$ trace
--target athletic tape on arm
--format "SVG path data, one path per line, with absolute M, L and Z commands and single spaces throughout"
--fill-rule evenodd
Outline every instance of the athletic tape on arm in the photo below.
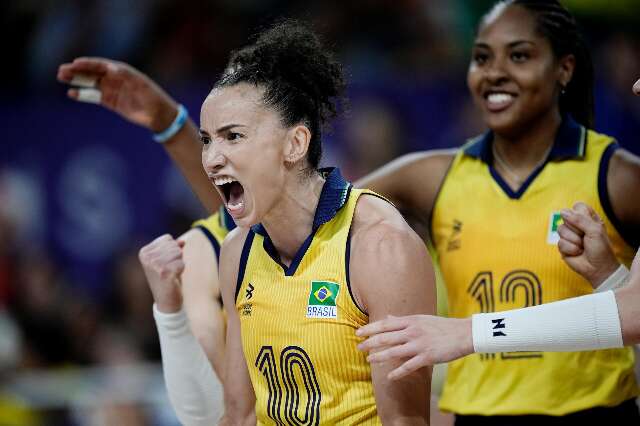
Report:
M 79 88 L 78 91 L 78 95 L 77 100 L 81 102 L 91 103 L 96 104 L 100 104 L 102 95 L 101 91 L 97 89 L 93 88 Z
M 558 352 L 592 350 L 623 347 L 621 327 L 615 295 L 612 291 L 608 291 L 531 307 L 503 312 L 476 314 L 472 316 L 472 327 L 474 351 L 478 353 L 512 352 L 517 351 L 554 351 Z
M 214 402 L 216 397 L 215 386 L 216 377 L 212 367 L 203 350 L 189 328 L 187 317 L 183 309 L 176 313 L 167 314 L 160 312 L 154 303 L 153 312 L 160 339 L 163 371 L 169 398 L 179 420 L 185 426 L 202 426 L 215 424 L 220 416 L 216 411 Z
M 624 265 L 620 265 L 618 269 L 607 278 L 601 285 L 597 287 L 595 291 L 599 293 L 611 290 L 615 290 L 623 287 L 629 282 L 630 272 Z

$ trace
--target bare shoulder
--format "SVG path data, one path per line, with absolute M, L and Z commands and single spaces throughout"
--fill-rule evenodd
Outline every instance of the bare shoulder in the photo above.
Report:
M 210 241 L 201 229 L 195 228 L 191 228 L 180 236 L 177 240 L 184 241 L 185 245 L 183 251 L 183 252 L 190 251 L 204 251 L 208 254 L 215 255 L 215 253 Z M 210 247 L 210 250 L 206 249 Z
M 437 192 L 458 149 L 448 149 L 446 150 L 434 150 L 411 153 L 398 158 L 356 182 L 356 187 L 369 188 L 389 198 L 400 208 L 409 210 L 418 215 L 426 216 L 430 214 Z
M 352 251 L 357 251 L 358 256 L 365 264 L 375 260 L 380 256 L 385 256 L 391 253 L 404 257 L 413 258 L 418 253 L 422 254 L 426 249 L 423 241 L 411 228 L 396 208 L 388 202 L 378 197 L 364 194 L 360 196 L 355 209 L 352 227 Z
M 631 179 L 637 179 L 640 175 L 640 157 L 639 157 L 625 149 L 618 149 L 613 155 L 611 159 L 611 172 L 619 172 L 620 175 L 627 175 Z
M 370 183 L 383 176 L 392 176 L 396 175 L 415 180 L 421 180 L 427 178 L 442 178 L 452 161 L 458 151 L 457 147 L 456 149 L 450 149 L 422 151 L 406 154 L 392 161 L 364 177 L 355 182 L 357 187 L 370 188 Z
M 220 270 L 220 284 L 224 300 L 227 293 L 235 294 L 235 287 L 238 274 L 240 259 L 244 243 L 250 230 L 246 228 L 235 227 L 226 237 L 221 247 L 220 262 L 219 268 Z M 224 304 L 227 304 L 226 299 Z
M 429 307 L 435 298 L 430 289 L 433 285 L 433 271 L 424 242 L 420 238 L 410 227 L 395 207 L 378 197 L 363 195 L 358 201 L 354 215 L 352 227 L 350 254 L 350 280 L 355 301 L 374 320 L 381 318 L 388 314 L 401 315 L 430 312 Z M 396 292 L 404 295 L 400 298 L 395 297 Z
M 378 234 L 388 232 L 394 233 L 398 232 L 403 233 L 413 233 L 411 229 L 400 213 L 392 204 L 385 200 L 376 196 L 367 194 L 363 194 L 359 198 L 355 209 L 352 227 L 352 238 L 370 238 Z
M 220 263 L 236 260 L 239 261 L 243 246 L 250 229 L 237 227 L 230 231 L 225 238 L 221 247 Z
M 640 158 L 624 149 L 618 149 L 611 158 L 607 175 L 607 186 L 610 200 L 616 217 L 624 224 L 633 226 L 637 230 L 640 225 L 640 205 L 637 201 L 640 196 Z

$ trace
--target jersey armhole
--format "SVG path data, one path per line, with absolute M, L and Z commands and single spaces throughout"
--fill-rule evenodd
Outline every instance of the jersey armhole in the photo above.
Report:
M 207 238 L 211 244 L 215 252 L 216 259 L 219 264 L 220 254 L 220 245 L 216 239 L 211 232 L 207 228 L 202 225 L 198 225 L 193 228 L 195 229 L 199 229 Z
M 346 243 L 345 260 L 345 273 L 347 286 L 351 300 L 361 313 L 368 316 L 368 313 L 359 305 L 354 296 L 351 285 L 350 280 L 350 259 L 351 237 L 351 227 L 350 227 Z M 364 192 L 359 196 L 372 196 L 384 200 L 395 208 L 395 206 L 388 200 L 384 197 L 380 195 L 373 192 Z
M 350 280 L 350 259 L 351 237 L 351 230 L 350 228 L 346 244 L 345 261 L 346 280 L 347 286 L 348 291 L 353 304 L 364 315 L 368 316 L 368 313 L 359 305 L 354 296 L 351 285 Z
M 238 273 L 234 300 L 238 301 L 237 300 L 238 295 L 244 278 L 246 267 L 252 244 L 255 235 L 253 231 L 249 231 L 246 238 L 242 251 L 239 263 Z
M 609 163 L 613 155 L 620 147 L 618 143 L 615 141 L 608 145 L 602 155 L 600 162 L 598 176 L 598 194 L 601 205 L 607 217 L 617 231 L 625 242 L 632 247 L 638 247 L 639 242 L 634 240 L 626 231 L 624 225 L 615 215 L 609 196 L 607 183 Z
M 458 153 L 456 153 L 450 162 L 443 177 L 440 182 L 438 187 L 433 201 L 431 210 L 429 214 L 427 226 L 428 232 L 429 233 L 428 238 L 434 248 L 436 247 L 436 243 L 434 239 L 433 226 L 433 218 L 437 203 L 441 193 L 443 187 L 449 176 L 449 174 L 458 155 Z

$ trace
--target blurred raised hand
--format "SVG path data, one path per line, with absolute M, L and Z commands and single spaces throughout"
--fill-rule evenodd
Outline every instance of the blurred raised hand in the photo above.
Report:
M 167 128 L 176 116 L 177 110 L 177 103 L 159 86 L 152 80 L 144 74 L 128 64 L 105 58 L 93 57 L 81 57 L 59 66 L 57 76 L 59 81 L 70 84 L 77 75 L 79 78 L 95 80 L 95 88 L 101 92 L 101 105 L 117 113 L 129 121 L 155 132 L 159 132 Z M 81 88 L 70 88 L 67 95 L 73 99 L 78 100 Z
M 70 98 L 81 101 L 97 103 L 116 113 L 125 119 L 156 133 L 166 130 L 176 118 L 178 109 L 176 101 L 164 90 L 149 77 L 128 64 L 105 58 L 91 57 L 82 57 L 59 66 L 57 77 L 59 81 L 73 86 L 66 92 Z M 213 213 L 220 207 L 221 201 L 203 169 L 201 163 L 202 146 L 197 128 L 191 119 L 188 119 L 179 131 L 162 144 L 168 154 L 184 175 L 195 193 L 208 211 Z

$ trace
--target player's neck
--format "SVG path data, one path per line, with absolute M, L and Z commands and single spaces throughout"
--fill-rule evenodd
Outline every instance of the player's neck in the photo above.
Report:
M 320 174 L 314 174 L 309 178 L 302 178 L 296 175 L 289 180 L 285 186 L 279 199 L 276 204 L 265 217 L 262 222 L 280 256 L 281 262 L 288 266 L 312 230 L 315 213 L 325 180 Z
M 551 111 L 527 124 L 526 128 L 514 135 L 507 135 L 494 134 L 494 149 L 502 160 L 507 163 L 512 170 L 525 174 L 530 173 L 544 161 L 554 143 L 557 132 L 562 120 L 559 111 Z

